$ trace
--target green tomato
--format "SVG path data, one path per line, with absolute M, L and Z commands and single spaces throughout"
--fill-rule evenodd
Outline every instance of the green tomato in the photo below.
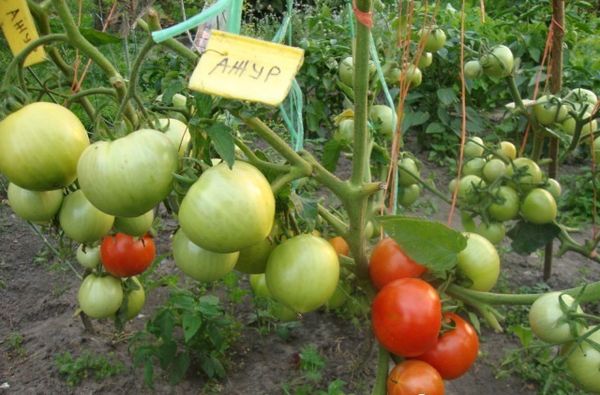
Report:
M 231 170 L 224 162 L 205 171 L 189 190 L 181 204 L 179 214 L 179 220 L 182 228 L 193 243 L 208 250 L 222 253 L 238 251 L 264 240 L 270 233 L 273 227 L 275 211 L 275 199 L 269 183 L 260 171 L 246 162 L 236 161 Z
M 147 212 L 168 196 L 172 188 L 173 174 L 177 169 L 178 163 L 178 154 L 170 139 L 160 132 L 152 129 L 141 129 L 126 136 L 110 142 L 103 141 L 94 143 L 84 151 L 77 167 L 78 180 L 83 191 L 92 204 L 108 214 L 123 217 L 134 217 L 139 216 Z
M 581 104 L 588 104 L 593 107 L 597 102 L 598 98 L 596 94 L 590 90 L 581 88 L 577 88 L 571 91 L 567 96 L 572 96 L 575 101 Z
M 491 222 L 488 224 L 482 223 L 475 227 L 475 228 L 472 232 L 480 235 L 484 237 L 493 244 L 497 244 L 501 242 L 504 238 L 506 234 L 506 229 L 503 223 L 499 222 Z
M 548 191 L 549 191 L 556 201 L 562 194 L 562 189 L 560 183 L 556 180 L 552 178 L 547 178 L 547 184 L 543 187 Z
M 375 128 L 382 136 L 386 136 L 388 137 L 392 136 L 395 129 L 395 124 L 393 110 L 389 106 L 383 105 L 375 105 L 371 107 L 369 113 L 369 117 Z
M 600 351 L 596 348 L 600 343 L 600 330 L 597 325 L 596 327 L 590 328 L 589 332 L 593 332 L 588 338 L 579 344 L 573 343 L 564 346 L 560 353 L 566 356 L 566 366 L 581 388 L 592 393 L 596 393 L 600 392 Z M 594 342 L 595 346 L 591 343 Z
M 170 118 L 162 118 L 158 120 L 160 130 L 164 130 L 165 134 L 176 148 L 177 148 L 179 157 L 183 157 L 189 145 L 191 140 L 191 136 L 190 131 L 187 125 L 183 122 L 179 120 Z
M 413 87 L 418 87 L 422 82 L 422 73 L 420 69 L 412 64 L 411 64 L 407 66 L 406 76 L 406 80 L 412 88 Z
M 100 263 L 100 246 L 94 246 L 94 247 L 84 244 L 80 244 L 77 249 L 76 254 L 76 259 L 81 266 L 88 269 L 93 269 L 97 268 Z
M 124 233 L 133 236 L 139 237 L 144 235 L 151 229 L 154 219 L 154 211 L 153 209 L 145 213 L 140 216 L 134 217 L 115 217 L 114 227 L 117 232 Z
M 400 186 L 406 187 L 417 183 L 417 180 L 409 174 L 411 173 L 420 178 L 420 172 L 416 163 L 412 158 L 408 157 L 403 157 L 400 161 L 398 165 L 398 182 Z
M 83 281 L 78 292 L 78 302 L 82 311 L 91 318 L 107 318 L 112 316 L 117 312 L 123 301 L 123 293 L 121 280 L 109 275 L 101 276 L 94 274 L 89 274 Z
M 506 77 L 512 73 L 514 62 L 514 58 L 510 49 L 504 45 L 500 45 L 495 47 L 488 53 L 481 57 L 480 62 L 484 73 L 489 76 L 499 78 Z
M 201 247 L 193 243 L 187 236 L 183 229 L 179 229 L 173 238 L 172 245 L 174 258 L 176 266 L 186 274 L 196 280 L 204 282 L 216 281 L 232 271 L 238 259 L 239 252 L 223 253 L 212 252 Z
M 244 273 L 253 274 L 264 273 L 269 255 L 275 247 L 275 243 L 271 239 L 271 237 L 267 237 L 262 241 L 258 243 L 242 249 L 239 252 L 239 257 L 235 269 Z
M 506 141 L 501 141 L 499 147 L 496 151 L 496 153 L 500 154 L 511 160 L 512 160 L 516 159 L 517 151 L 515 146 L 512 142 Z
M 100 239 L 109 232 L 113 225 L 114 221 L 114 217 L 99 210 L 89 202 L 84 194 L 80 189 L 64 197 L 62 206 L 59 213 L 59 222 L 65 234 L 72 239 L 80 243 L 92 243 Z
M 464 147 L 464 154 L 465 158 L 470 158 L 481 157 L 484 152 L 484 143 L 482 139 L 477 136 L 469 138 Z
M 519 197 L 517 192 L 512 188 L 508 186 L 501 186 L 493 191 L 494 201 L 488 208 L 488 212 L 491 218 L 497 221 L 506 221 L 511 220 L 517 217 L 519 210 Z
M 431 66 L 433 60 L 433 56 L 431 52 L 424 52 L 420 58 L 418 64 L 418 68 L 423 69 L 428 67 Z
M 334 293 L 338 283 L 340 267 L 337 254 L 335 250 L 327 240 L 308 234 L 304 234 L 284 241 L 274 249 L 269 258 L 265 274 L 268 288 L 275 299 L 297 312 L 303 313 L 315 310 L 327 302 Z
M 561 128 L 567 135 L 573 136 L 575 132 L 576 128 L 576 122 L 575 118 L 569 116 L 561 123 Z M 586 123 L 582 126 L 580 134 L 581 138 L 589 135 L 594 132 L 597 128 L 597 121 L 594 119 Z M 584 118 L 589 116 L 591 114 L 588 113 L 584 114 Z
M 481 63 L 477 60 L 469 60 L 471 61 L 467 61 L 464 65 L 464 72 L 465 78 L 470 79 L 475 79 L 480 77 L 483 73 L 483 71 Z
M 341 307 L 345 304 L 348 299 L 350 292 L 347 286 L 341 281 L 340 281 L 333 294 L 327 302 L 325 306 L 327 310 L 333 310 L 337 309 Z
M 472 283 L 469 288 L 474 290 L 487 292 L 493 288 L 497 281 L 500 269 L 500 259 L 496 250 L 492 243 L 482 236 L 473 233 L 465 232 L 464 234 L 467 238 L 467 247 L 459 253 L 457 267 Z
M 551 193 L 544 189 L 539 188 L 535 188 L 528 193 L 524 199 L 521 206 L 521 214 L 523 218 L 529 222 L 536 224 L 544 224 L 549 223 L 555 220 L 557 215 L 557 205 L 555 200 Z
M 350 118 L 349 119 L 345 119 L 340 122 L 334 134 L 333 138 L 339 142 L 344 145 L 351 145 L 353 141 L 354 135 L 354 120 Z
M 458 198 L 462 201 L 468 203 L 472 203 L 476 201 L 477 197 L 476 190 L 483 188 L 487 185 L 479 176 L 473 175 L 468 175 L 463 177 L 462 177 L 458 184 Z
M 549 125 L 562 122 L 566 120 L 568 116 L 568 110 L 567 106 L 560 103 L 560 99 L 552 95 L 544 95 L 536 100 L 536 104 L 533 107 L 533 112 L 538 122 L 543 125 Z
M 136 276 L 133 276 L 129 278 L 135 283 L 138 288 L 133 290 L 129 291 L 125 297 L 127 298 L 127 307 L 125 315 L 126 319 L 130 320 L 134 318 L 139 314 L 143 307 L 145 303 L 146 297 L 144 289 L 142 285 Z
M 419 198 L 421 191 L 421 187 L 417 184 L 413 184 L 402 188 L 402 191 L 398 199 L 398 203 L 404 207 L 408 208 Z
M 10 182 L 28 190 L 45 191 L 59 189 L 69 185 L 77 178 L 76 169 L 78 161 L 82 153 L 90 143 L 86 130 L 80 120 L 69 110 L 57 104 L 42 102 L 38 102 L 27 105 L 3 119 L 0 123 L 0 172 L 6 175 Z
M 295 321 L 299 318 L 296 312 L 273 299 L 266 283 L 266 277 L 264 273 L 258 274 L 250 274 L 250 282 L 253 293 L 257 296 L 269 300 L 269 312 L 277 319 L 283 322 Z
M 62 189 L 47 191 L 33 191 L 22 188 L 13 183 L 9 183 L 7 193 L 8 203 L 17 216 L 28 221 L 40 224 L 48 223 L 53 219 L 60 208 L 63 200 L 63 193 Z
M 445 46 L 446 39 L 446 35 L 444 31 L 436 26 L 433 26 L 428 28 L 424 28 L 420 30 L 420 36 L 425 38 L 425 44 L 424 49 L 428 52 L 436 52 Z
M 481 177 L 483 174 L 483 169 L 486 164 L 486 160 L 480 157 L 476 157 L 467 161 L 463 166 L 462 174 L 465 176 L 470 175 L 475 175 Z
M 353 62 L 353 57 L 346 57 L 340 62 L 338 71 L 341 82 L 351 87 L 353 86 L 353 75 L 354 71 Z
M 541 183 L 543 178 L 543 174 L 536 162 L 528 158 L 521 157 L 516 159 L 507 167 L 507 171 L 506 173 L 508 177 L 518 177 L 517 182 L 525 189 L 529 189 L 533 188 Z
M 172 99 L 172 103 L 175 108 L 182 109 L 186 109 L 187 103 L 187 97 L 179 93 L 177 93 L 173 95 Z
M 484 179 L 489 183 L 493 182 L 506 174 L 507 168 L 506 164 L 502 160 L 495 158 L 493 158 L 486 163 L 482 171 Z
M 532 305 L 529 311 L 529 323 L 533 333 L 545 342 L 552 344 L 561 344 L 566 343 L 575 339 L 574 335 L 571 331 L 569 324 L 565 320 L 567 316 L 562 309 L 560 302 L 561 298 L 567 309 L 571 308 L 575 304 L 575 299 L 569 295 L 558 292 L 551 292 L 543 295 L 536 300 Z M 578 305 L 574 313 L 582 314 L 584 312 Z

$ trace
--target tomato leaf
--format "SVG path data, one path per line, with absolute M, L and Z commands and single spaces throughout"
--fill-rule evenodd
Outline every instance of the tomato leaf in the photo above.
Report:
M 445 277 L 445 272 L 452 269 L 457 263 L 457 254 L 465 248 L 467 244 L 466 239 L 461 233 L 452 229 L 441 223 L 422 219 L 398 216 L 384 216 L 377 219 L 390 237 L 394 239 L 403 250 L 410 258 L 427 267 L 434 276 Z
M 95 46 L 99 46 L 107 44 L 117 44 L 121 42 L 120 38 L 114 35 L 93 29 L 89 28 L 80 28 L 80 33 L 90 42 Z
M 193 94 L 196 106 L 196 112 L 195 116 L 202 118 L 209 118 L 211 114 L 212 110 L 212 97 L 206 94 L 198 92 L 194 92 Z
M 170 340 L 164 342 L 158 347 L 156 355 L 159 361 L 161 368 L 165 369 L 173 363 L 177 350 L 177 344 L 174 340 Z
M 324 144 L 323 150 L 322 163 L 325 168 L 330 171 L 335 171 L 340 155 L 342 148 L 342 144 L 337 140 L 333 139 Z
M 235 146 L 231 128 L 223 123 L 215 123 L 206 130 L 211 140 L 215 149 L 221 158 L 227 163 L 230 168 L 232 167 L 235 159 Z
M 187 313 L 184 313 L 182 317 L 182 325 L 184 333 L 184 339 L 187 344 L 196 334 L 201 326 L 202 322 L 201 317 L 191 312 Z
M 186 352 L 181 352 L 176 355 L 173 361 L 169 374 L 169 380 L 172 385 L 180 382 L 184 377 L 190 365 L 190 355 Z
M 553 223 L 539 225 L 524 221 L 519 221 L 507 234 L 512 240 L 511 246 L 515 252 L 523 255 L 527 255 L 542 247 L 555 238 L 560 232 L 560 227 Z
M 526 348 L 530 345 L 533 340 L 533 334 L 532 329 L 523 325 L 519 324 L 520 325 L 513 325 L 508 328 L 508 331 L 513 333 L 514 335 L 518 337 L 520 341 L 522 346 Z

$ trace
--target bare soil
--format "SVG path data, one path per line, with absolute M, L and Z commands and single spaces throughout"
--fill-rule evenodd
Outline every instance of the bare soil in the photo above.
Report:
M 14 216 L 4 200 L 0 206 L 0 394 L 130 394 L 134 393 L 197 394 L 282 394 L 284 384 L 293 389 L 308 382 L 298 367 L 298 353 L 308 345 L 313 344 L 327 361 L 322 380 L 313 388 L 326 390 L 328 383 L 336 379 L 344 380 L 346 393 L 368 394 L 375 375 L 376 347 L 369 347 L 370 331 L 358 328 L 342 317 L 322 311 L 306 314 L 285 340 L 274 332 L 261 334 L 256 325 L 245 326 L 232 349 L 227 378 L 220 382 L 207 382 L 194 375 L 189 375 L 180 384 L 172 386 L 160 375 L 156 377 L 154 391 L 144 386 L 141 370 L 133 368 L 128 348 L 128 336 L 143 328 L 146 319 L 167 297 L 167 289 L 158 289 L 150 295 L 141 315 L 128 324 L 124 334 L 115 335 L 112 322 L 93 321 L 97 334 L 86 333 L 79 317 L 73 315 L 77 308 L 76 296 L 79 281 L 70 270 L 57 269 L 35 257 L 43 247 L 42 241 L 25 223 Z M 535 394 L 538 390 L 535 384 L 525 382 L 514 376 L 504 380 L 496 380 L 497 369 L 506 351 L 519 345 L 515 338 L 505 334 L 497 334 L 483 327 L 481 355 L 473 368 L 463 378 L 447 383 L 447 395 Z M 83 351 L 90 351 L 96 355 L 109 355 L 125 364 L 126 370 L 122 373 L 100 381 L 88 377 L 75 387 L 69 387 L 57 371 L 56 356 L 67 351 L 78 357 Z M 504 289 L 535 285 L 541 282 L 541 258 L 537 256 L 522 257 L 513 253 L 504 253 L 503 258 L 503 277 L 500 285 Z M 600 268 L 576 255 L 568 254 L 556 261 L 550 287 L 557 289 L 577 285 L 583 280 L 600 280 Z M 250 297 L 246 297 L 238 308 L 240 321 L 245 322 L 252 308 Z M 176 272 L 176 266 L 168 257 L 162 263 L 156 275 Z M 159 251 L 168 251 L 168 228 L 159 238 Z M 444 223 L 448 212 L 444 210 L 430 215 Z M 433 174 L 432 179 L 440 185 L 446 185 L 446 181 Z M 12 339 L 18 335 L 24 340 L 16 347 Z M 433 206 L 444 207 L 432 198 Z

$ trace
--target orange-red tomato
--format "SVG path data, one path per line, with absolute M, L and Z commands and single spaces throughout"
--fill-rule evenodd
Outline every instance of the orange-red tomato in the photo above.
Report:
M 369 266 L 369 272 L 372 282 L 377 289 L 380 289 L 387 284 L 399 278 L 415 277 L 419 277 L 426 271 L 425 267 L 417 263 L 410 258 L 403 252 L 398 244 L 392 238 L 385 238 L 376 245 L 371 255 Z
M 340 236 L 337 236 L 330 239 L 329 238 L 329 242 L 334 248 L 338 254 L 339 255 L 349 256 L 350 249 L 348 244 L 345 240 L 345 239 Z
M 478 336 L 474 328 L 466 321 L 459 316 L 453 313 L 446 313 L 443 320 L 448 323 L 452 321 L 456 327 L 442 334 L 437 343 L 434 347 L 416 358 L 426 362 L 435 368 L 445 380 L 449 380 L 457 378 L 461 376 L 468 371 L 477 358 L 479 349 L 479 343 Z
M 406 360 L 396 365 L 388 375 L 387 384 L 387 395 L 417 395 L 421 394 L 432 395 L 444 395 L 444 384 L 441 376 L 431 365 L 419 360 Z
M 147 269 L 154 259 L 156 252 L 155 245 L 153 239 L 147 235 L 141 238 L 134 237 L 123 233 L 118 233 L 113 236 L 105 236 L 100 247 L 100 254 L 101 260 L 106 271 L 115 276 L 120 277 L 130 277 L 141 273 Z

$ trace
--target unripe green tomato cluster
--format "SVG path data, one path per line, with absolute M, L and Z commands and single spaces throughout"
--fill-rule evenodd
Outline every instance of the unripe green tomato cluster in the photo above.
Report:
M 421 193 L 421 186 L 417 183 L 420 176 L 420 171 L 416 160 L 408 156 L 402 158 L 398 164 L 398 183 L 400 187 L 398 199 L 398 203 L 404 207 L 410 207 L 419 197 Z M 416 176 L 416 178 L 412 176 Z
M 560 184 L 554 179 L 546 178 L 537 163 L 528 158 L 522 157 L 516 158 L 516 147 L 507 140 L 495 145 L 486 145 L 480 137 L 473 137 L 465 144 L 464 151 L 465 160 L 461 173 L 463 177 L 459 180 L 453 180 L 450 184 L 450 194 L 457 190 L 458 202 L 476 213 L 463 218 L 463 225 L 466 230 L 483 236 L 496 245 L 505 237 L 506 225 L 502 223 L 520 218 L 531 223 L 540 225 L 553 222 L 558 214 L 556 200 L 561 194 Z
M 506 45 L 499 45 L 492 48 L 478 59 L 466 61 L 463 67 L 465 79 L 476 79 L 480 77 L 484 74 L 491 77 L 500 78 L 507 77 L 512 73 L 514 65 L 514 58 L 511 50 Z

